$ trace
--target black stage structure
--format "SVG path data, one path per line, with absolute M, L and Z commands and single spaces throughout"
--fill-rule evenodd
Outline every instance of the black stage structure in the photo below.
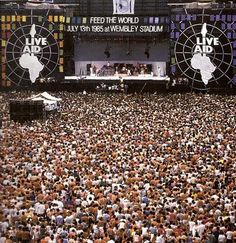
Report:
M 199 91 L 233 93 L 236 88 L 236 4 L 228 1 L 172 1 L 162 0 L 158 1 L 150 0 L 114 0 L 94 1 L 90 0 L 70 1 L 51 0 L 41 1 L 23 1 L 17 0 L 9 5 L 9 1 L 1 0 L 1 50 L 1 75 L 0 90 L 62 90 L 77 91 L 88 90 L 95 91 L 104 89 L 109 90 L 123 90 L 143 92 L 148 91 Z
M 44 105 L 42 100 L 32 101 L 34 100 L 10 100 L 9 106 L 10 120 L 13 120 L 18 122 L 22 122 L 34 120 L 42 120 L 46 118 L 46 112 L 44 108 Z

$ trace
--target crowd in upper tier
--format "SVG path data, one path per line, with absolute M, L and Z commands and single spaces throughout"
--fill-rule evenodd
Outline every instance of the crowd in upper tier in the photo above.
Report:
M 60 113 L 50 115 L 46 120 L 29 122 L 22 124 L 9 120 L 8 103 L 10 98 L 22 98 L 31 95 L 24 93 L 1 93 L 0 109 L 3 114 L 3 125 L 0 144 L 1 173 L 0 178 L 0 242 L 7 243 L 17 242 L 30 243 L 72 243 L 76 242 L 87 243 L 209 243 L 236 243 L 236 96 L 227 96 L 189 93 L 183 94 L 86 94 L 61 92 L 53 94 L 62 99 Z

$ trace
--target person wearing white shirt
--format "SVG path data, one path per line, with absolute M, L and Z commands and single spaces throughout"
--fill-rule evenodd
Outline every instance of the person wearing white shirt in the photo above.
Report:
M 233 232 L 229 230 L 226 232 L 226 235 L 227 243 L 229 242 L 233 242 Z
M 121 220 L 119 224 L 119 230 L 124 229 L 125 229 L 125 224 L 126 226 L 125 220 Z
M 203 235 L 205 229 L 205 225 L 201 223 L 196 227 L 196 229 L 200 237 L 200 239 Z
M 156 243 L 165 243 L 165 240 L 163 235 L 158 234 L 158 236 L 156 238 Z
M 218 242 L 221 243 L 225 243 L 226 241 L 226 236 L 221 232 L 218 237 Z
M 102 208 L 99 208 L 97 212 L 97 221 L 100 217 L 101 219 L 103 214 L 102 212 Z
M 0 239 L 0 243 L 5 243 L 7 239 L 5 236 L 1 236 Z
M 144 227 L 146 226 L 142 227 L 142 236 L 143 236 L 147 235 L 148 231 L 148 227 Z
M 57 242 L 54 235 L 51 235 L 50 240 L 49 239 L 48 243 L 56 243 Z
M 35 206 L 35 213 L 38 215 L 43 215 L 45 212 L 45 205 L 40 203 L 36 203 Z
M 189 231 L 192 231 L 192 236 L 193 234 L 193 228 L 195 227 L 196 223 L 194 221 L 190 220 L 189 223 Z

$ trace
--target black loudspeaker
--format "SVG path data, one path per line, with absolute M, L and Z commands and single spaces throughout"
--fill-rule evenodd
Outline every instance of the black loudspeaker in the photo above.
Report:
M 87 72 L 87 75 L 90 75 L 90 69 L 92 65 L 91 64 L 87 64 L 86 67 L 87 71 L 86 69 Z
M 74 75 L 75 73 L 75 63 L 72 57 L 73 56 L 66 56 L 65 58 L 64 56 L 65 62 L 65 74 L 68 76 Z
M 147 64 L 147 69 L 148 73 L 151 73 L 152 71 L 152 64 Z
M 22 122 L 36 120 L 44 119 L 45 117 L 45 111 L 43 101 L 29 101 L 31 100 L 21 101 L 13 100 L 11 101 L 10 102 L 10 119 L 15 121 Z

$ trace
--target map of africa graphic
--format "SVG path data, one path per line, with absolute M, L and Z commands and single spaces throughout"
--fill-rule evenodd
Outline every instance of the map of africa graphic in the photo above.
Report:
M 38 58 L 35 54 L 31 52 L 32 53 L 23 53 L 20 58 L 19 60 L 19 64 L 20 64 L 22 68 L 28 69 L 31 82 L 34 83 L 39 76 L 40 72 L 43 70 L 44 66 L 45 65 L 42 65 L 38 59 Z M 35 24 L 33 24 L 30 31 L 31 38 L 32 40 L 35 36 L 36 32 Z
M 207 85 L 209 81 L 213 76 L 213 72 L 216 70 L 216 66 L 212 63 L 210 58 L 204 53 L 195 53 L 192 58 L 191 61 L 191 66 L 195 69 L 200 70 L 201 78 L 204 84 Z M 201 31 L 202 37 L 203 38 L 205 38 L 207 33 L 206 23 L 204 23 Z
M 204 84 L 207 85 L 210 79 L 213 77 L 212 74 L 216 69 L 216 68 L 212 63 L 209 57 L 203 55 L 199 53 L 195 53 L 197 54 L 194 54 L 191 60 L 191 66 L 195 69 L 201 70 L 200 71 L 201 77 Z

